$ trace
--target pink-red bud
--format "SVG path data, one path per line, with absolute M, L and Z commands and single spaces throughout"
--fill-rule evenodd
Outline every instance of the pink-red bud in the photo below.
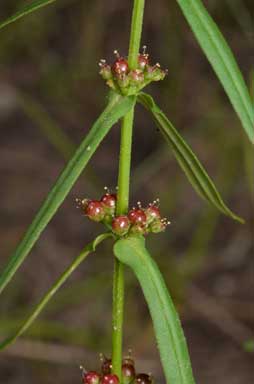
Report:
M 117 376 L 113 374 L 108 374 L 104 376 L 103 377 L 101 383 L 102 384 L 119 384 L 119 380 Z
M 117 198 L 117 195 L 115 194 L 105 193 L 107 194 L 103 195 L 100 201 L 101 201 L 102 205 L 104 208 L 106 213 L 111 214 L 113 215 L 115 211 Z
M 103 207 L 100 201 L 94 200 L 90 200 L 87 205 L 85 209 L 85 214 L 92 220 L 98 222 L 102 221 L 105 215 L 105 212 Z
M 113 74 L 117 75 L 117 76 L 125 74 L 128 72 L 129 68 L 127 60 L 122 57 L 120 57 L 113 63 L 112 68 L 112 70 Z
M 149 224 L 155 220 L 158 219 L 162 218 L 161 217 L 159 208 L 155 205 L 151 204 L 150 206 L 145 209 L 145 213 L 147 217 L 147 220 L 148 224 Z
M 147 220 L 145 212 L 141 209 L 133 208 L 135 209 L 130 210 L 128 214 L 128 217 L 131 223 L 134 224 L 146 224 L 146 220 Z
M 128 217 L 124 215 L 120 216 L 118 216 L 113 219 L 112 224 L 112 229 L 115 234 L 119 236 L 122 236 L 128 233 L 130 226 L 130 222 Z
M 84 384 L 99 384 L 100 382 L 100 376 L 97 372 L 93 371 L 88 371 L 90 372 L 84 372 L 83 375 L 82 379 Z
M 126 363 L 122 364 L 122 380 L 123 384 L 128 384 L 132 383 L 135 377 L 135 370 L 134 365 Z

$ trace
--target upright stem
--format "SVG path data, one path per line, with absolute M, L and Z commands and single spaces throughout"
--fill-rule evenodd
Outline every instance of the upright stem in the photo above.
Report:
M 115 259 L 113 286 L 113 294 L 112 347 L 112 361 L 113 371 L 119 378 L 121 384 L 122 347 L 123 331 L 124 292 L 124 268 L 122 263 Z M 118 183 L 117 215 L 126 214 L 128 210 L 129 200 L 130 174 L 131 162 L 132 137 L 134 114 L 134 108 L 128 112 L 122 120 L 119 166 Z M 132 18 L 128 60 L 130 68 L 134 69 L 137 65 L 137 59 L 139 51 L 142 29 L 144 8 L 145 0 L 134 0 Z

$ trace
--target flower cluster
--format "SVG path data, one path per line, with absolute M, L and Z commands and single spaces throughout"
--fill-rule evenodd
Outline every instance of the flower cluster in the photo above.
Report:
M 106 358 L 105 356 L 101 356 L 101 372 L 99 373 L 95 371 L 87 371 L 82 367 L 82 379 L 84 384 L 119 384 L 119 378 L 114 374 L 112 374 L 112 364 L 111 359 Z M 153 376 L 143 373 L 136 374 L 136 372 L 134 360 L 130 356 L 123 358 L 122 363 L 122 384 L 154 384 Z
M 102 196 L 100 200 L 81 199 L 76 199 L 78 205 L 89 219 L 97 222 L 101 222 L 111 229 L 114 234 L 119 237 L 131 235 L 146 235 L 149 233 L 158 233 L 164 231 L 170 223 L 166 218 L 161 218 L 158 199 L 144 208 L 142 207 L 140 202 L 137 203 L 137 207 L 133 207 L 126 215 L 116 215 L 117 195 L 108 192 Z
M 100 68 L 100 73 L 104 80 L 106 80 L 108 86 L 115 90 L 117 92 L 123 95 L 129 95 L 136 94 L 143 88 L 151 82 L 163 80 L 166 74 L 167 74 L 167 70 L 162 70 L 159 63 L 157 63 L 154 65 L 150 65 L 149 58 L 149 54 L 146 53 L 146 46 L 143 47 L 143 53 L 138 54 L 137 63 L 137 68 L 133 69 L 129 68 L 129 65 L 127 59 L 119 55 L 118 51 L 114 51 L 115 56 L 116 54 L 116 59 L 112 65 L 109 65 L 106 60 L 102 59 L 99 64 Z

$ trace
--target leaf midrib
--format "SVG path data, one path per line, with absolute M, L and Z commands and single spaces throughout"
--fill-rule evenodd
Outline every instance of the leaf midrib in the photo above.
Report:
M 136 247 L 134 243 L 132 241 L 131 244 L 140 257 L 141 260 L 143 264 L 146 268 L 150 270 L 151 274 L 150 273 L 151 279 L 151 280 L 157 293 L 157 296 L 161 304 L 161 306 L 169 334 L 171 335 L 171 339 L 174 341 L 172 346 L 171 344 L 171 346 L 174 351 L 174 353 L 178 366 L 178 372 L 180 372 L 180 375 L 182 383 L 186 382 L 185 381 L 184 377 L 180 368 L 181 366 L 178 354 L 177 342 L 175 342 L 174 332 L 171 331 L 167 315 L 166 316 L 164 305 L 164 301 L 161 297 L 159 293 L 159 289 L 157 288 L 156 279 L 156 277 L 154 281 L 154 273 L 153 268 L 150 267 L 149 263 L 146 262 L 146 258 L 145 258 L 140 250 L 140 247 Z M 147 252 L 146 250 L 145 248 L 145 252 Z

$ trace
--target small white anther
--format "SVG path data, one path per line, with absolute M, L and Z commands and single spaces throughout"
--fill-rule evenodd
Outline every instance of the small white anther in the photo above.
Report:
M 103 353 L 100 353 L 99 356 L 100 361 L 103 362 L 105 357 Z
M 114 50 L 114 53 L 117 57 L 118 59 L 120 57 L 119 52 L 116 50 Z
M 88 152 L 89 150 L 90 152 L 91 148 L 89 145 L 86 149 L 87 149 Z

